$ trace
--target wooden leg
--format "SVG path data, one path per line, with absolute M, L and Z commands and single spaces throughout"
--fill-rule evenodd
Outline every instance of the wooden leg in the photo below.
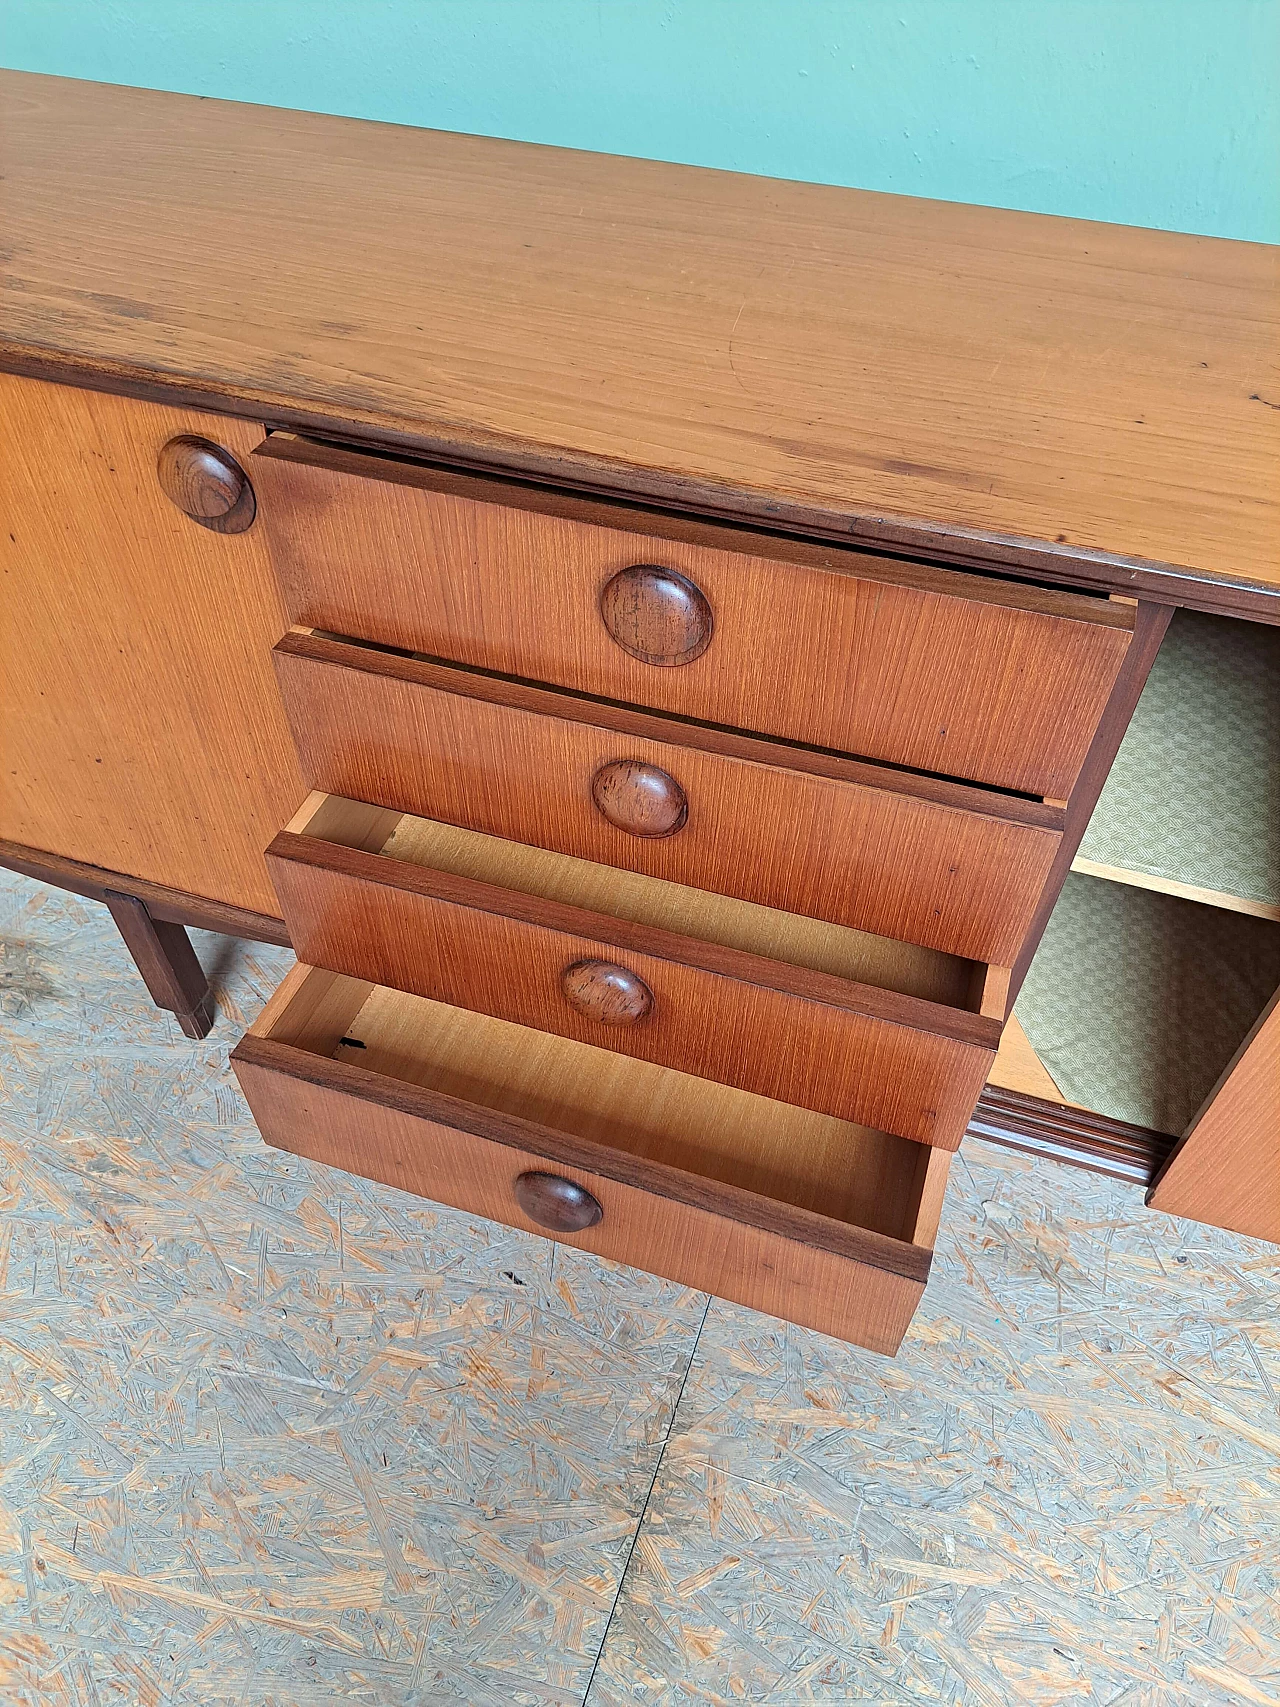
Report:
M 132 895 L 106 890 L 103 897 L 155 1004 L 174 1013 L 184 1033 L 195 1040 L 205 1037 L 212 1027 L 214 1008 L 212 993 L 183 926 L 154 918 L 143 901 Z

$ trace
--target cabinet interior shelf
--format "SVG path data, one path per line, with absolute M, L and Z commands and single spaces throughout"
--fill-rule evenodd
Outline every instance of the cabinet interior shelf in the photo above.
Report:
M 1280 628 L 1181 610 L 1175 613 L 1072 867 L 1077 872 L 1268 920 L 1280 920 Z
M 1280 921 L 1280 902 L 1263 901 L 1231 894 L 1156 873 L 1119 867 L 1077 856 L 1071 867 L 1072 872 L 1132 887 L 1154 891 L 1223 910 L 1239 913 L 1266 920 Z
M 1176 1135 L 1188 1125 L 1280 982 L 1280 629 L 1182 611 L 1176 612 L 1032 968 L 990 1079 L 993 1084 Z

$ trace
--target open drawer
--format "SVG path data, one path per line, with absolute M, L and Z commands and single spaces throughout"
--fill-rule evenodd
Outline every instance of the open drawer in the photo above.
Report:
M 301 965 L 290 974 L 231 1058 L 262 1135 L 272 1145 L 516 1227 L 540 1233 L 885 1353 L 895 1352 L 923 1291 L 950 1161 L 942 1151 L 516 1025 Z
M 1007 973 L 946 954 L 332 796 L 314 795 L 266 854 L 293 945 L 308 962 L 949 1149 L 958 1146 L 998 1045 Z

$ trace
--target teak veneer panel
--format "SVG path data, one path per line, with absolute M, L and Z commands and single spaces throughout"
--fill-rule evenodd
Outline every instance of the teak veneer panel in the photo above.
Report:
M 1276 993 L 1157 1177 L 1147 1199 L 1151 1207 L 1263 1239 L 1280 1242 L 1280 995 Z
M 277 676 L 304 770 L 313 787 L 657 877 L 977 959 L 1011 966 L 1031 919 L 1058 846 L 1063 813 L 1047 805 L 875 767 L 422 660 L 381 653 L 315 635 L 292 633 L 275 648 Z M 676 833 L 658 838 L 633 836 L 601 815 L 591 787 L 599 768 L 620 758 L 656 766 L 677 781 L 688 800 L 688 819 Z
M 261 850 L 306 793 L 269 660 L 284 617 L 259 525 L 239 535 L 222 535 L 195 524 L 165 497 L 155 474 L 158 451 L 175 434 L 208 435 L 246 463 L 263 430 L 247 422 L 0 374 L 0 567 L 5 593 L 0 625 L 0 838 L 263 915 L 278 911 Z
M 275 434 L 254 455 L 253 476 L 290 618 L 295 623 L 673 713 L 1042 796 L 1067 797 L 1128 649 L 1135 612 L 1113 602 L 648 513 L 624 506 L 434 470 Z M 614 574 L 636 564 L 655 564 L 691 579 L 712 606 L 715 632 L 702 655 L 672 667 L 643 662 L 614 641 L 601 617 L 599 594 Z
M 295 949 L 312 964 L 632 1056 L 947 1149 L 956 1149 L 995 1055 L 999 1023 L 966 1010 L 849 979 L 786 955 L 785 915 L 768 959 L 700 932 L 695 936 L 549 898 L 532 886 L 517 888 L 285 831 L 272 842 L 267 858 Z M 653 1010 L 636 1024 L 607 1024 L 569 1004 L 560 985 L 565 970 L 584 960 L 623 967 L 652 991 Z M 955 961 L 956 981 L 967 987 L 972 964 Z M 813 920 L 795 920 L 802 937 L 815 931 Z M 630 877 L 601 870 L 605 880 Z
M 547 1168 L 549 1144 L 530 1133 L 523 1146 L 481 1138 L 427 1115 L 386 1105 L 373 1086 L 344 1084 L 336 1067 L 324 1076 L 338 1082 L 315 1084 L 296 1076 L 274 1053 L 246 1039 L 237 1049 L 233 1066 L 256 1122 L 267 1142 L 323 1164 L 569 1244 L 889 1355 L 895 1353 L 924 1291 L 924 1282 L 794 1238 L 789 1226 L 805 1222 L 799 1213 L 786 1217 L 787 1232 L 751 1223 L 738 1193 L 716 1193 L 710 1207 L 618 1181 L 584 1163 L 572 1166 L 572 1177 L 603 1206 L 602 1224 L 585 1232 L 550 1234 L 526 1218 L 515 1200 L 515 1180 L 523 1173 Z
M 7 72 L 0 77 L 6 251 L 0 361 L 210 400 L 233 411 L 675 502 L 989 563 L 1009 562 L 1229 608 L 1243 599 L 1265 608 L 1280 582 L 1277 560 L 1277 252 L 1265 246 L 820 186 Z
M 603 1255 L 882 1351 L 895 1352 L 927 1280 L 947 1159 L 941 1153 L 643 1063 L 301 966 L 289 978 L 233 1055 L 233 1065 L 267 1143 Z M 604 1208 L 603 1221 L 586 1231 L 551 1235 L 527 1219 L 513 1193 L 516 1177 L 528 1169 L 555 1171 L 588 1189 Z

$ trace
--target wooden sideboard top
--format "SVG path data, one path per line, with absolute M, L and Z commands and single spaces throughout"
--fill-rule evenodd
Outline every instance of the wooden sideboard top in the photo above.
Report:
M 0 72 L 0 368 L 117 389 L 763 524 L 1280 620 L 1280 251 L 1266 246 L 856 191 L 18 73 Z

